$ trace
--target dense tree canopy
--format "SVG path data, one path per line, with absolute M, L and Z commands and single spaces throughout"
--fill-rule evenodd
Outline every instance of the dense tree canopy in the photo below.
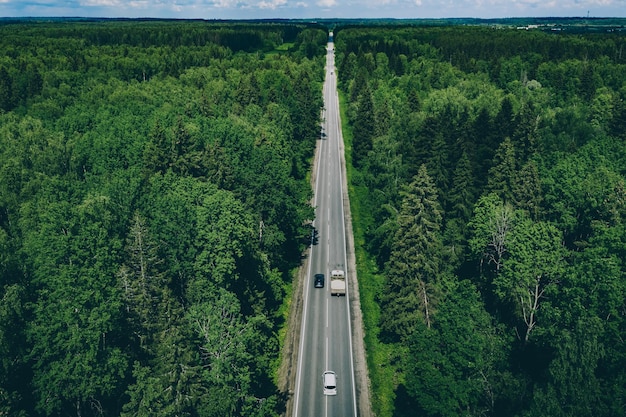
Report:
M 356 229 L 374 262 L 358 265 L 377 282 L 364 284 L 362 298 L 375 300 L 364 312 L 369 333 L 378 335 L 368 343 L 372 356 L 384 360 L 370 367 L 374 388 L 374 406 L 379 415 L 471 416 L 612 416 L 625 414 L 626 280 L 624 264 L 626 156 L 624 140 L 624 106 L 626 79 L 626 39 L 622 31 L 563 30 L 560 25 L 521 31 L 501 26 L 377 26 L 342 27 L 335 31 L 339 85 L 348 100 L 348 131 L 352 133 L 353 188 L 358 208 Z M 364 147 L 363 126 L 377 126 L 367 137 L 372 144 Z
M 0 414 L 14 416 L 120 416 L 270 416 L 280 414 L 285 405 L 274 379 L 279 351 L 280 310 L 291 281 L 291 270 L 299 264 L 313 210 L 309 204 L 311 190 L 306 176 L 319 131 L 322 80 L 327 32 L 316 25 L 295 24 L 211 23 L 196 21 L 58 21 L 52 22 L 4 22 L 0 27 L 0 386 Z

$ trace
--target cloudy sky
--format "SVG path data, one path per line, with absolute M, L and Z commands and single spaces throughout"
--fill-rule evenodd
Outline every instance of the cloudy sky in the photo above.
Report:
M 567 17 L 571 16 L 614 17 L 626 17 L 626 0 L 171 0 L 0 0 L 0 17 L 16 17 L 33 16 L 130 17 L 225 19 L 274 18 L 431 18 L 464 17 L 493 18 L 498 17 Z

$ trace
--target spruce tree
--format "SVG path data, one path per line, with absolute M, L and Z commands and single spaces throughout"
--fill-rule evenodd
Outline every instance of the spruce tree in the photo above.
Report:
M 448 194 L 447 192 L 449 185 L 448 173 L 450 170 L 448 160 L 448 148 L 445 140 L 440 131 L 432 138 L 431 149 L 427 164 L 428 170 L 439 192 Z
M 468 154 L 464 152 L 461 158 L 457 163 L 454 173 L 451 188 L 446 197 L 446 215 L 444 237 L 444 242 L 451 256 L 451 263 L 462 261 L 467 243 L 467 225 L 472 215 L 473 205 L 476 198 L 476 189 L 474 185 L 473 170 Z
M 358 107 L 354 124 L 353 155 L 353 164 L 358 167 L 362 164 L 363 160 L 367 157 L 368 153 L 373 147 L 373 139 L 375 132 L 375 126 L 374 107 L 371 92 L 367 85 L 358 100 Z
M 537 166 L 534 161 L 529 161 L 521 170 L 518 176 L 513 183 L 513 196 L 516 207 L 526 211 L 532 219 L 537 220 L 540 213 L 540 207 L 542 200 L 542 194 L 541 183 Z
M 515 154 L 515 149 L 511 139 L 507 137 L 500 145 L 494 157 L 492 166 L 489 172 L 487 187 L 487 191 L 495 193 L 506 202 L 510 202 L 514 201 L 513 196 L 513 185 L 517 175 L 517 164 Z
M 423 320 L 429 328 L 434 301 L 432 295 L 436 292 L 437 280 L 440 268 L 441 239 L 439 234 L 441 226 L 442 216 L 438 200 L 438 192 L 427 172 L 426 166 L 422 165 L 413 180 L 401 193 L 403 199 L 398 219 L 398 229 L 395 235 L 390 259 L 386 267 L 386 283 L 382 297 L 382 316 L 381 328 L 384 336 L 391 340 L 402 340 L 412 334 L 419 319 Z

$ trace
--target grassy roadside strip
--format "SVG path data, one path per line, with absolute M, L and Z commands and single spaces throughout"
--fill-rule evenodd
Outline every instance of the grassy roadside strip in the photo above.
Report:
M 279 353 L 270 366 L 272 366 L 271 374 L 274 382 L 277 387 L 282 387 L 282 381 L 280 381 L 280 368 L 284 359 L 283 352 L 288 334 L 289 326 L 289 316 L 291 308 L 293 293 L 295 285 L 294 283 L 297 278 L 298 270 L 296 269 L 291 272 L 290 276 L 293 277 L 292 282 L 286 283 L 284 284 L 283 289 L 285 292 L 282 304 L 280 306 L 277 312 L 277 317 L 282 318 L 282 325 L 277 330 L 277 338 L 279 346 Z
M 346 112 L 347 106 L 345 94 L 340 91 L 339 95 L 342 130 L 345 148 L 345 156 L 354 238 L 361 307 L 363 316 L 365 336 L 365 345 L 369 375 L 372 386 L 371 390 L 373 411 L 377 417 L 392 417 L 394 409 L 395 389 L 399 382 L 395 367 L 391 365 L 397 355 L 394 351 L 394 346 L 381 343 L 378 339 L 380 311 L 376 298 L 380 288 L 383 284 L 383 277 L 379 272 L 374 261 L 365 250 L 365 231 L 369 222 L 366 206 L 367 202 L 367 193 L 363 186 L 356 185 L 355 177 L 360 174 L 351 165 L 351 155 L 353 135 Z

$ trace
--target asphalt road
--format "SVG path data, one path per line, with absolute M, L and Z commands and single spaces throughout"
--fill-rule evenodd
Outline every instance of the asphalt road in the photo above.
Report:
M 339 141 L 341 133 L 339 122 L 339 110 L 334 63 L 334 46 L 329 42 L 324 90 L 324 117 L 321 146 L 318 151 L 315 196 L 316 218 L 313 224 L 318 233 L 317 240 L 310 252 L 309 268 L 304 287 L 304 298 L 293 413 L 294 417 L 325 417 L 335 416 L 346 417 L 357 416 L 356 394 L 352 348 L 349 298 L 351 289 L 348 284 L 346 297 L 330 296 L 330 271 L 337 268 L 347 271 L 346 248 L 342 186 L 342 177 Z M 323 394 L 322 375 L 325 370 L 333 370 L 337 376 L 337 396 L 327 396 Z M 322 272 L 326 278 L 324 288 L 313 288 L 313 275 Z

